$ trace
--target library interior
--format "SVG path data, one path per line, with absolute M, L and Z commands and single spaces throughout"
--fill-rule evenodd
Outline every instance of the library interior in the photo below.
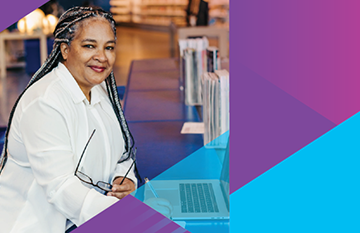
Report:
M 52 51 L 55 38 L 53 33 L 61 15 L 73 6 L 100 7 L 111 14 L 116 23 L 116 42 L 115 51 L 116 59 L 113 66 L 113 72 L 116 82 L 118 98 L 132 138 L 132 142 L 137 149 L 135 167 L 142 179 L 138 179 L 136 197 L 151 206 L 153 198 L 165 199 L 171 207 L 171 212 L 157 210 L 191 232 L 229 232 L 229 180 L 228 176 L 229 132 L 229 0 L 50 0 L 6 29 L 0 32 L 0 145 L 1 149 L 7 142 L 7 133 L 10 114 L 16 101 Z M 196 180 L 195 184 L 179 184 L 181 194 L 178 199 L 172 201 L 173 195 L 164 189 L 164 181 L 185 181 Z M 185 162 L 192 156 L 199 156 L 192 161 Z M 220 186 L 213 191 L 210 186 Z M 217 181 L 212 184 L 209 180 Z M 175 214 L 178 209 L 180 214 Z

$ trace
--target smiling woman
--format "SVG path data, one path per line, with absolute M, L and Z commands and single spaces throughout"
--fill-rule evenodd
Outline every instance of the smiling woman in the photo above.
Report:
M 136 169 L 132 165 L 135 160 L 133 139 L 122 111 L 116 89 L 115 79 L 112 71 L 115 60 L 116 32 L 115 23 L 110 14 L 98 8 L 90 8 L 74 7 L 61 16 L 54 32 L 55 39 L 53 50 L 43 66 L 35 74 L 24 91 L 17 100 L 10 115 L 0 166 L 0 220 L 1 232 L 11 232 L 64 233 L 80 225 L 134 190 L 137 184 Z

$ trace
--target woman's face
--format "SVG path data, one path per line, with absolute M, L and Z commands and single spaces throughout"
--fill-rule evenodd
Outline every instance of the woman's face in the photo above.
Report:
M 65 43 L 61 44 L 61 52 L 65 61 L 63 62 L 75 79 L 87 98 L 92 87 L 104 81 L 109 75 L 113 69 L 113 66 L 115 62 L 115 47 L 116 43 L 114 34 L 110 24 L 106 19 L 100 18 L 90 18 L 83 21 L 75 33 L 75 35 L 69 46 Z

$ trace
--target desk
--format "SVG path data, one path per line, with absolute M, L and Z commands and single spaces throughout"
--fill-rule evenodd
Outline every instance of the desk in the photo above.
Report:
M 0 78 L 3 79 L 6 77 L 6 62 L 5 45 L 5 41 L 8 40 L 20 40 L 35 39 L 39 39 L 40 41 L 40 61 L 41 65 L 46 60 L 47 56 L 47 44 L 46 40 L 47 38 L 45 34 L 41 32 L 37 32 L 32 34 L 21 33 L 17 32 L 4 32 L 0 33 Z
M 153 180 L 154 186 L 156 190 L 156 186 L 167 180 L 172 180 L 215 179 L 219 179 L 222 167 L 222 165 L 220 161 L 216 151 L 214 150 L 202 148 L 186 158 L 174 166 L 170 169 L 164 172 Z M 186 220 L 186 229 L 193 233 L 200 233 L 204 232 L 211 233 L 225 233 L 229 232 L 229 220 Z M 160 192 L 158 191 L 159 196 L 166 199 L 171 199 L 172 192 L 175 192 L 174 189 L 170 189 L 166 190 L 162 189 Z M 140 200 L 144 201 L 144 185 L 137 190 L 135 197 Z M 154 182 L 155 179 L 159 183 Z
M 124 101 L 124 111 L 130 130 L 134 137 L 136 146 L 138 146 L 138 167 L 142 176 L 152 179 L 161 173 L 174 165 L 203 146 L 203 140 L 202 135 L 190 135 L 180 134 L 183 123 L 189 121 L 195 122 L 200 120 L 195 107 L 187 106 L 183 103 L 182 96 L 179 87 L 179 67 L 177 59 L 149 59 L 132 61 Z
M 203 147 L 203 139 L 202 135 L 194 134 L 180 134 L 183 123 L 189 121 L 194 122 L 201 120 L 194 106 L 185 106 L 179 86 L 179 67 L 177 59 L 172 58 L 170 59 L 155 59 L 139 60 L 133 61 L 129 73 L 128 82 L 125 95 L 124 106 L 124 111 L 130 130 L 134 137 L 136 146 L 138 147 L 137 162 L 140 173 L 142 177 L 147 177 L 151 180 L 159 175 L 158 179 L 186 179 L 190 178 L 205 179 L 217 179 L 220 177 L 221 163 L 216 153 L 204 156 L 192 156 L 193 153 Z M 215 221 L 187 221 L 186 229 L 192 232 L 229 232 L 229 220 L 217 220 Z M 177 166 L 182 163 L 188 163 L 185 167 L 192 165 L 198 167 L 198 169 L 184 171 L 184 166 Z M 143 201 L 143 186 L 137 190 L 137 198 Z

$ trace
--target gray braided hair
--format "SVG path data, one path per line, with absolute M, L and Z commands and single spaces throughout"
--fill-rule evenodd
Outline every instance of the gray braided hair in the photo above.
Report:
M 69 45 L 74 37 L 75 33 L 79 26 L 81 26 L 82 20 L 93 17 L 104 17 L 110 24 L 115 36 L 116 41 L 116 31 L 115 22 L 111 14 L 97 7 L 73 7 L 65 12 L 59 19 L 59 21 L 53 33 L 55 38 L 52 51 L 40 69 L 33 75 L 24 91 L 20 95 L 16 101 L 11 111 L 5 137 L 3 150 L 0 159 L 0 175 L 6 163 L 8 156 L 7 148 L 9 131 L 15 110 L 20 99 L 23 95 L 32 85 L 43 77 L 59 64 L 59 62 L 63 59 L 61 54 L 60 47 L 61 43 L 66 43 Z M 117 88 L 113 72 L 105 79 L 105 81 L 109 98 L 112 104 L 116 116 L 119 122 L 123 135 L 125 143 L 125 152 L 123 158 L 117 162 L 122 162 L 130 158 L 135 159 L 133 154 L 134 140 L 132 135 L 130 132 L 122 110 L 117 91 Z M 136 176 L 141 180 L 136 168 Z

